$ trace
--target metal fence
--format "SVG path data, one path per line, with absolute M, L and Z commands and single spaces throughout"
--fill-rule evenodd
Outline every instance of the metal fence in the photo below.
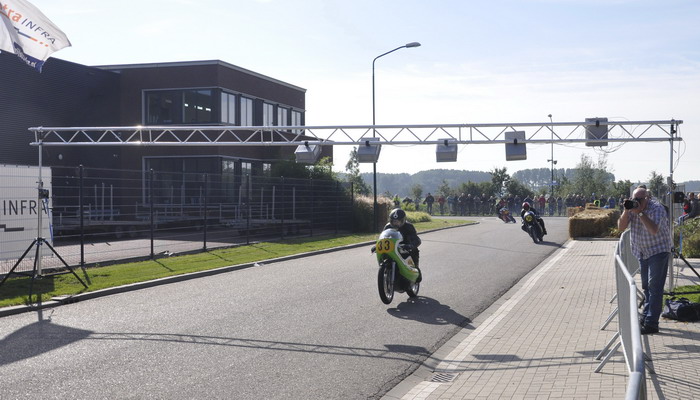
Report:
M 622 235 L 616 247 L 615 260 L 616 295 L 618 304 L 616 311 L 618 318 L 618 330 L 602 351 L 598 355 L 597 359 L 607 352 L 605 356 L 595 371 L 599 372 L 615 352 L 622 347 L 629 374 L 629 377 L 625 399 L 647 399 L 646 385 L 645 356 L 642 345 L 639 321 L 638 304 L 639 294 L 635 281 L 634 276 L 639 267 L 639 262 L 631 252 L 630 237 L 630 231 L 626 230 Z M 617 344 L 608 352 L 608 349 L 616 340 Z
M 276 178 L 262 176 L 129 170 L 90 169 L 81 167 L 71 168 L 52 168 L 50 177 L 43 177 L 52 192 L 47 200 L 43 231 L 48 233 L 56 251 L 70 265 L 88 265 L 190 252 L 250 243 L 258 240 L 333 233 L 352 230 L 353 196 L 348 184 L 331 180 Z M 25 259 L 17 265 L 18 256 L 4 256 L 0 262 L 0 274 L 5 274 L 17 264 L 16 272 L 33 269 L 34 251 L 30 251 Z M 54 268 L 62 265 L 55 253 L 42 248 L 42 268 Z M 12 243 L 13 238 L 5 233 L 1 241 L 22 247 L 22 243 Z M 36 197 L 36 178 L 28 183 Z M 32 243 L 24 238 L 19 240 L 28 246 Z

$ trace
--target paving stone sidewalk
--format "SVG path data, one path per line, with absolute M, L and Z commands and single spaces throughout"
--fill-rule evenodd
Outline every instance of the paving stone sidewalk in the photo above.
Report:
M 603 330 L 599 329 L 618 303 L 610 302 L 615 292 L 613 261 L 616 241 L 594 240 L 568 242 L 527 276 L 523 280 L 440 349 L 417 371 L 384 396 L 386 400 L 409 399 L 624 399 L 627 387 L 628 373 L 621 347 L 598 373 L 594 372 L 601 361 L 594 359 L 617 331 L 616 319 Z M 643 337 L 642 343 L 656 373 L 647 373 L 647 394 L 649 399 L 700 399 L 700 322 L 690 323 L 662 320 L 659 334 Z M 677 285 L 698 284 L 698 278 L 681 262 L 677 271 Z M 691 264 L 700 272 L 700 260 L 691 260 Z

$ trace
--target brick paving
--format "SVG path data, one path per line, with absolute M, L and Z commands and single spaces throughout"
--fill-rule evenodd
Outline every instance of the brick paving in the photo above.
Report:
M 617 319 L 613 320 L 604 330 L 599 329 L 616 306 L 616 302 L 609 303 L 615 292 L 613 257 L 617 241 L 584 240 L 568 242 L 461 332 L 436 352 L 427 363 L 383 397 L 387 400 L 406 399 L 624 399 L 627 389 L 628 373 L 621 347 L 598 372 L 594 372 L 601 361 L 594 359 L 617 331 Z M 650 363 L 656 373 L 647 372 L 646 386 L 648 399 L 700 399 L 700 322 L 686 323 L 662 319 L 659 334 L 641 337 L 645 352 L 652 359 Z M 682 264 L 677 265 L 677 285 L 699 284 L 696 276 Z M 700 271 L 700 260 L 691 260 L 691 265 Z

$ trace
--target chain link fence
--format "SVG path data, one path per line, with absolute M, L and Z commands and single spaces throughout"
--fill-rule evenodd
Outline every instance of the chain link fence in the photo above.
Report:
M 53 167 L 49 176 L 42 177 L 52 192 L 44 203 L 44 218 L 40 223 L 35 212 L 23 221 L 16 220 L 8 225 L 32 224 L 35 230 L 41 222 L 43 234 L 54 246 L 55 252 L 39 243 L 42 268 L 58 268 L 62 266 L 59 256 L 72 266 L 103 264 L 226 247 L 259 241 L 298 236 L 311 236 L 352 230 L 353 197 L 349 184 L 333 180 L 298 179 L 249 175 L 170 172 L 150 170 L 118 170 L 85 168 Z M 20 249 L 27 248 L 26 257 L 19 262 L 21 251 L 4 252 L 0 246 L 0 274 L 7 274 L 13 267 L 17 271 L 32 271 L 37 253 L 28 238 L 14 239 L 11 232 L 3 232 L 0 241 Z M 23 186 L 36 196 L 36 178 L 23 181 Z M 10 218 L 4 214 L 2 223 Z

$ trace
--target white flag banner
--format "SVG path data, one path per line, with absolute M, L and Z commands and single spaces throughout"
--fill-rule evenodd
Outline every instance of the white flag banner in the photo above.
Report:
M 32 4 L 25 0 L 0 0 L 0 50 L 6 51 L 15 54 L 40 73 L 45 60 L 54 52 L 71 45 L 66 35 Z

